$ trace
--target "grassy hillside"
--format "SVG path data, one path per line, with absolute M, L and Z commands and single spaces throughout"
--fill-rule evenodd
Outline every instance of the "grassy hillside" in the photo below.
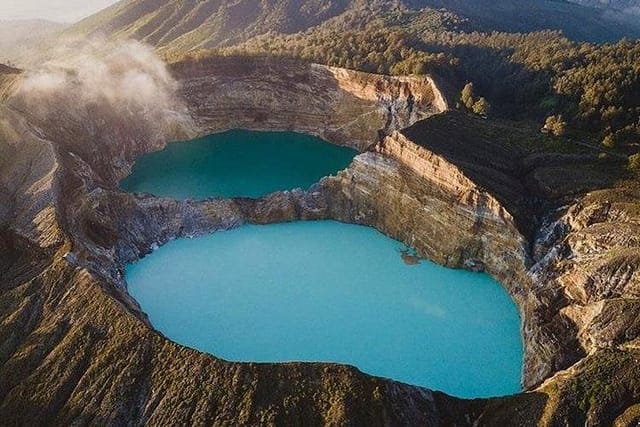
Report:
M 560 30 L 568 37 L 577 41 L 589 41 L 593 42 L 614 41 L 623 37 L 640 38 L 640 23 L 634 22 L 623 22 L 615 19 L 603 11 L 592 7 L 585 7 L 577 4 L 559 0 L 406 0 L 409 5 L 416 7 L 425 7 L 444 8 L 468 18 L 472 21 L 483 31 L 527 32 L 542 30 Z
M 610 22 L 606 11 L 559 0 L 261 0 L 125 0 L 67 29 L 63 36 L 85 37 L 100 34 L 116 39 L 131 37 L 153 45 L 171 63 L 189 56 L 207 56 L 215 54 L 247 54 L 292 56 L 315 62 L 378 73 L 405 74 L 436 74 L 461 89 L 468 81 L 474 84 L 473 102 L 465 108 L 483 114 L 490 110 L 494 116 L 537 121 L 541 126 L 548 119 L 581 132 L 593 143 L 603 143 L 610 148 L 616 146 L 633 154 L 640 143 L 640 42 L 621 41 L 610 45 L 589 44 L 570 39 L 608 40 L 640 34 L 640 20 L 626 24 Z M 532 31 L 542 28 L 558 29 L 563 31 Z
M 355 21 L 341 27 L 327 23 L 306 32 L 289 35 L 264 35 L 235 47 L 222 49 L 217 53 L 271 54 L 300 57 L 315 62 L 373 72 L 397 74 L 435 74 L 458 86 L 458 92 L 468 82 L 473 83 L 473 98 L 475 103 L 484 98 L 488 102 L 491 115 L 517 119 L 534 119 L 541 128 L 547 117 L 553 116 L 578 132 L 577 138 L 588 138 L 597 144 L 602 142 L 609 147 L 626 148 L 634 152 L 640 141 L 640 42 L 624 41 L 603 45 L 573 42 L 557 32 L 509 33 L 459 31 L 470 24 L 466 20 L 448 18 L 440 12 L 424 10 L 420 12 L 388 13 L 364 26 Z
M 616 40 L 622 37 L 640 37 L 640 23 L 611 21 L 602 10 L 557 0 L 298 0 L 265 0 L 258 2 L 254 0 L 223 1 L 217 0 L 124 0 L 111 7 L 72 26 L 65 34 L 76 36 L 86 36 L 96 34 L 105 34 L 111 37 L 132 37 L 149 43 L 165 51 L 179 52 L 233 45 L 267 33 L 292 34 L 312 28 L 337 18 L 343 20 L 355 15 L 373 20 L 382 12 L 422 8 L 445 9 L 469 21 L 468 29 L 487 31 L 525 32 L 544 29 L 560 30 L 574 40 L 603 41 Z
M 225 1 L 213 0 L 187 0 L 178 2 L 170 0 L 124 0 L 105 10 L 76 24 L 65 34 L 78 35 L 104 34 L 114 37 L 131 37 L 148 43 L 160 48 L 170 48 L 182 51 L 234 44 L 248 39 L 254 36 L 272 31 L 283 33 L 294 33 L 317 25 L 354 7 L 366 4 L 365 0 L 323 0 L 319 1 L 269 0 L 258 2 L 254 0 Z

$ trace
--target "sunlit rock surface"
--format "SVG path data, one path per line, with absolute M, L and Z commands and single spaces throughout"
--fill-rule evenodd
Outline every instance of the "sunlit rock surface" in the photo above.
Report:
M 178 82 L 166 106 L 133 102 L 125 111 L 99 99 L 84 104 L 73 87 L 37 99 L 41 108 L 28 108 L 34 100 L 18 89 L 26 76 L 2 72 L 1 89 L 0 260 L 0 417 L 9 425 L 235 424 L 468 425 L 586 424 L 632 423 L 640 417 L 638 369 L 638 233 L 640 192 L 636 182 L 593 180 L 597 172 L 585 174 L 572 157 L 532 158 L 525 153 L 488 144 L 491 138 L 476 138 L 471 119 L 448 114 L 426 118 L 447 108 L 442 93 L 427 79 L 395 79 L 279 60 L 226 58 L 218 61 L 177 65 L 170 74 Z M 122 266 L 172 238 L 227 229 L 244 223 L 329 218 L 371 225 L 417 248 L 420 254 L 447 265 L 487 271 L 502 282 L 519 306 L 524 322 L 525 355 L 524 384 L 531 392 L 504 399 L 464 401 L 422 389 L 364 375 L 353 368 L 328 364 L 233 364 L 176 345 L 154 332 L 135 302 L 126 294 Z M 278 193 L 258 199 L 179 201 L 126 194 L 117 189 L 118 180 L 127 175 L 137 155 L 162 148 L 168 141 L 237 128 L 305 131 L 365 151 L 339 176 L 325 179 L 310 189 Z M 431 136 L 455 129 L 470 129 L 447 137 L 451 151 Z M 459 153 L 479 153 L 490 145 L 492 156 L 467 156 Z

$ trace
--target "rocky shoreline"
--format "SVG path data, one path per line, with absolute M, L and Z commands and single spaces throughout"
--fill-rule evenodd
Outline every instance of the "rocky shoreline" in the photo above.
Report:
M 444 146 L 432 136 L 469 119 L 448 110 L 446 98 L 432 78 L 397 78 L 373 75 L 273 58 L 223 58 L 173 65 L 172 74 L 179 84 L 171 111 L 115 111 L 111 106 L 93 105 L 90 110 L 37 110 L 18 89 L 1 104 L 2 135 L 17 135 L 0 178 L 0 200 L 9 200 L 11 209 L 1 213 L 0 276 L 0 416 L 11 425 L 273 424 L 386 425 L 529 425 L 622 423 L 639 418 L 640 382 L 632 371 L 638 360 L 639 266 L 640 191 L 635 182 L 595 182 L 569 157 L 556 157 L 553 166 L 503 144 L 470 143 L 457 133 Z M 364 375 L 355 368 L 328 364 L 247 364 L 227 362 L 172 343 L 153 330 L 136 302 L 127 294 L 122 267 L 172 239 L 236 227 L 243 224 L 315 219 L 332 219 L 371 226 L 415 249 L 418 255 L 451 267 L 484 270 L 500 281 L 518 305 L 522 316 L 525 351 L 523 383 L 528 392 L 512 397 L 467 401 L 424 389 Z M 169 140 L 184 139 L 238 127 L 259 130 L 291 130 L 317 135 L 333 143 L 353 146 L 362 152 L 347 169 L 307 189 L 277 193 L 258 199 L 179 201 L 124 193 L 116 188 L 138 155 L 162 148 Z M 559 178 L 572 180 L 575 191 L 560 191 Z M 161 117 L 157 127 L 147 124 L 148 117 Z

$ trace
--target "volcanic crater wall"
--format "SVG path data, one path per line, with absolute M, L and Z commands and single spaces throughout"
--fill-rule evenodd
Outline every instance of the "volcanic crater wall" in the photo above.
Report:
M 567 253 L 583 250 L 579 234 L 589 232 L 593 224 L 623 224 L 633 234 L 637 223 L 627 207 L 599 209 L 592 194 L 546 225 L 550 231 L 535 241 L 535 252 L 521 225 L 527 213 L 510 211 L 491 188 L 477 185 L 452 157 L 429 150 L 429 144 L 403 129 L 447 109 L 447 102 L 432 79 L 377 76 L 281 59 L 253 58 L 224 58 L 173 65 L 171 73 L 180 82 L 173 109 L 160 128 L 149 127 L 149 109 L 113 111 L 109 105 L 91 104 L 81 114 L 71 108 L 49 110 L 42 116 L 14 92 L 3 105 L 2 134 L 11 136 L 1 177 L 2 200 L 9 200 L 11 208 L 2 212 L 0 256 L 0 417 L 11 425 L 272 424 L 383 425 L 500 424 L 541 419 L 571 421 L 579 404 L 558 376 L 536 391 L 507 399 L 463 401 L 435 392 L 365 375 L 353 368 L 329 364 L 267 364 L 231 363 L 176 345 L 155 332 L 125 288 L 123 266 L 173 238 L 231 228 L 242 224 L 329 218 L 370 225 L 415 247 L 420 254 L 448 266 L 488 271 L 505 285 L 521 310 L 526 356 L 523 379 L 530 388 L 589 353 L 569 376 L 577 376 L 602 363 L 604 353 L 611 372 L 618 372 L 626 358 L 609 358 L 610 352 L 634 352 L 633 347 L 619 347 L 636 338 L 622 332 L 632 319 L 613 325 L 603 319 L 603 304 L 634 310 L 635 273 L 625 273 L 628 257 L 616 257 L 614 265 L 586 250 L 594 270 L 603 274 L 616 267 L 618 284 L 613 299 L 604 301 L 602 284 L 577 278 L 578 261 L 567 261 Z M 259 130 L 291 130 L 308 133 L 363 151 L 346 170 L 308 189 L 277 193 L 258 199 L 180 201 L 122 193 L 116 182 L 128 173 L 136 156 L 162 148 L 167 142 L 240 127 Z M 626 405 L 611 413 L 595 413 L 593 420 L 612 420 L 616 415 L 631 417 Z M 608 234 L 599 232 L 598 245 L 614 245 Z M 517 176 L 504 181 L 525 188 Z M 72 92 L 62 99 L 73 102 Z
M 249 61 L 245 58 L 230 57 L 176 64 L 172 69 L 182 83 L 181 94 L 188 104 L 199 130 L 206 134 L 234 128 L 245 128 L 259 130 L 293 130 L 318 136 L 333 143 L 350 146 L 363 151 L 375 144 L 381 136 L 448 109 L 447 102 L 431 77 L 394 77 L 375 75 L 280 58 L 259 57 Z

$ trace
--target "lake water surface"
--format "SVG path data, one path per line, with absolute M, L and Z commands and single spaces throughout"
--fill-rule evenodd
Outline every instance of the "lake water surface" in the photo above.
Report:
M 332 175 L 348 166 L 357 152 L 350 148 L 333 145 L 315 137 L 291 132 L 261 132 L 234 130 L 183 143 L 170 143 L 164 150 L 142 156 L 135 164 L 131 175 L 121 182 L 121 188 L 133 192 L 144 192 L 165 197 L 203 199 L 211 197 L 258 197 L 275 191 L 309 187 L 325 176 Z
M 368 373 L 440 390 L 463 397 L 477 397 L 510 394 L 518 391 L 523 354 L 517 309 L 502 287 L 487 275 L 447 269 L 425 260 L 417 265 L 406 265 L 400 255 L 403 245 L 370 228 L 327 221 L 244 227 L 194 239 L 182 239 L 169 243 L 138 263 L 129 266 L 126 272 L 130 293 L 141 305 L 155 327 L 176 342 L 234 361 L 278 362 L 283 361 L 327 361 L 351 364 Z
M 518 310 L 503 288 L 487 275 L 447 269 L 427 261 L 408 266 L 400 255 L 404 245 L 370 228 L 327 221 L 244 227 L 194 239 L 181 239 L 171 242 L 137 263 L 127 266 L 126 275 L 130 290 L 157 329 L 176 342 L 229 360 L 264 362 L 303 361 L 337 362 L 355 365 L 365 372 L 443 391 L 462 397 L 496 396 L 518 392 L 523 353 Z M 334 173 L 347 166 L 356 152 L 298 134 L 233 131 L 184 144 L 172 144 L 164 151 L 144 156 L 136 163 L 133 175 L 121 183 L 124 189 L 180 198 L 205 198 L 213 196 L 260 196 L 276 190 L 308 187 L 325 175 Z

